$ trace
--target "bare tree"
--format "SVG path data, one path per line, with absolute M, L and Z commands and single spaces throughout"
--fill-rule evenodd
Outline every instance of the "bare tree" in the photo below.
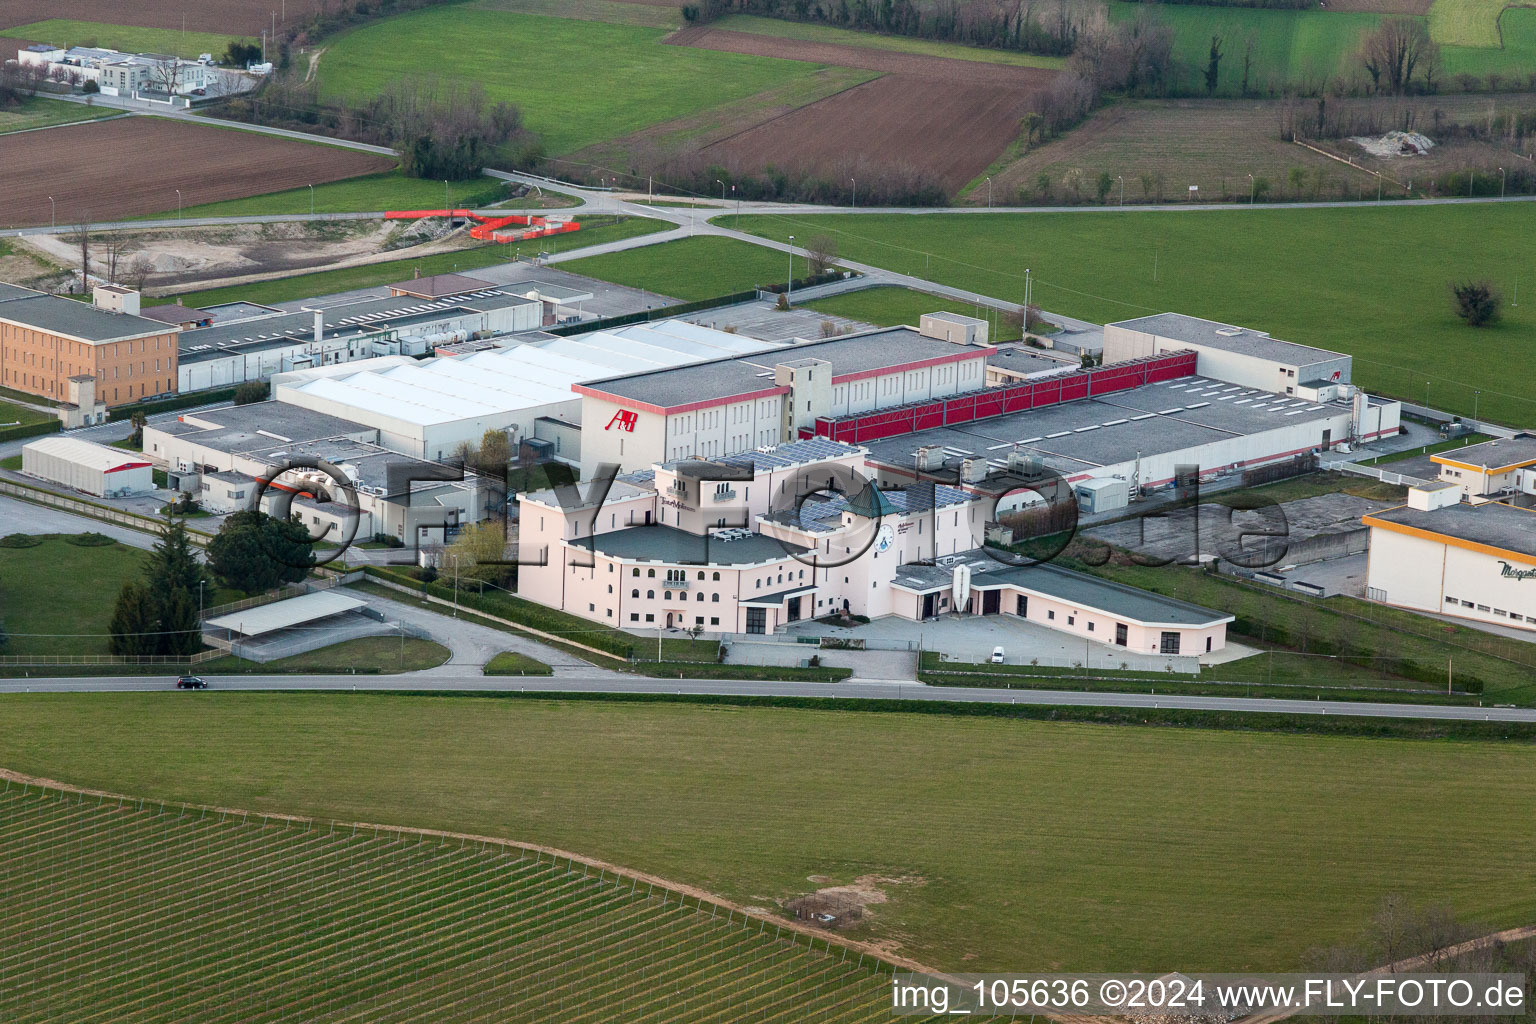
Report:
M 119 272 L 123 269 L 127 257 L 133 250 L 133 245 L 121 231 L 112 231 L 107 234 L 101 244 L 100 250 L 104 258 L 105 275 L 108 283 L 119 284 Z
M 1416 71 L 1422 71 L 1427 81 L 1431 78 L 1439 57 L 1439 46 L 1431 39 L 1424 21 L 1403 17 L 1384 19 L 1377 28 L 1364 38 L 1360 58 L 1376 90 L 1399 94 L 1409 89 Z
M 148 258 L 141 254 L 132 257 L 127 263 L 123 271 L 123 283 L 142 293 L 145 289 L 148 281 L 154 272 L 154 266 Z
M 87 293 L 90 289 L 90 225 L 88 218 L 85 218 L 76 227 L 79 248 L 81 291 Z
M 812 237 L 807 246 L 807 256 L 812 277 L 825 273 L 836 262 L 838 251 L 837 241 L 832 235 L 824 233 Z
M 162 55 L 155 58 L 150 69 L 150 82 L 155 89 L 163 91 L 169 96 L 175 96 L 180 88 L 182 77 L 182 63 L 179 57 Z

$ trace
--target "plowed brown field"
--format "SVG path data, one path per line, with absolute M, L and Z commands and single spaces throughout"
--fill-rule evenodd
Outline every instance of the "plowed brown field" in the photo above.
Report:
M 99 0 L 4 0 L 0 5 L 0 30 L 50 19 L 90 21 L 155 28 L 181 28 L 185 16 L 185 28 L 191 31 L 253 36 L 271 25 L 272 12 L 277 9 L 281 23 L 282 4 L 263 0 L 201 0 L 193 4 L 180 0 L 136 0 L 105 5 Z M 287 0 L 290 19 L 300 16 L 300 0 Z
M 51 195 L 58 223 L 101 222 L 176 209 L 178 188 L 186 206 L 317 184 L 389 169 L 394 164 L 389 158 L 337 148 L 157 118 L 134 117 L 0 136 L 0 224 L 10 227 L 49 224 Z
M 1018 122 L 1029 110 L 1031 96 L 1056 73 L 1052 71 L 706 28 L 685 29 L 667 40 L 676 44 L 879 71 L 882 77 L 764 122 L 709 145 L 705 151 L 737 166 L 824 167 L 844 162 L 853 156 L 925 172 L 955 191 L 982 172 L 1018 134 Z

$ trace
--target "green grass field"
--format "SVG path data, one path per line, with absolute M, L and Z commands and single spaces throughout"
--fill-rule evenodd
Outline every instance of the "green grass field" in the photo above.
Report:
M 500 200 L 509 192 L 506 183 L 490 178 L 478 178 L 463 182 L 430 181 L 408 177 L 397 170 L 315 185 L 312 208 L 310 188 L 294 189 L 257 196 L 186 207 L 181 213 L 186 217 L 355 212 L 444 208 L 445 196 L 452 207 L 483 207 Z M 169 215 L 162 212 L 139 219 L 161 218 Z
M 1047 310 L 1102 323 L 1172 310 L 1268 331 L 1279 338 L 1354 354 L 1354 380 L 1367 389 L 1417 402 L 1434 406 L 1470 416 L 1477 396 L 1479 414 L 1500 423 L 1536 423 L 1536 401 L 1519 382 L 1536 379 L 1536 314 L 1526 302 L 1506 308 L 1498 326 L 1468 329 L 1451 313 L 1450 280 L 1488 277 L 1509 297 L 1525 266 L 1528 239 L 1536 228 L 1536 206 L 1486 205 L 1338 209 L 1012 215 L 743 217 L 743 228 L 776 238 L 832 231 L 842 256 L 1014 301 L 1022 300 L 1025 266 L 1033 269 L 1034 301 Z M 1536 277 L 1525 276 L 1521 299 L 1536 286 Z
M 815 874 L 843 883 L 875 874 L 888 897 L 850 937 L 895 940 L 901 952 L 941 968 L 971 970 L 1067 969 L 1300 970 L 1305 951 L 1356 936 L 1387 893 L 1448 906 L 1476 925 L 1513 926 L 1536 918 L 1536 892 L 1527 884 L 1536 841 L 1527 819 L 1536 791 L 1529 746 L 1087 725 L 952 716 L 637 703 L 330 694 L 240 694 L 215 690 L 208 694 L 10 695 L 0 720 L 0 765 L 48 778 L 165 799 L 466 831 L 552 845 L 698 886 L 757 907 L 809 891 Z
M 53 418 L 51 415 L 30 406 L 0 400 L 0 427 L 38 423 Z
M 750 289 L 756 285 L 785 280 L 789 270 L 789 256 L 746 242 L 714 236 L 700 236 L 562 263 L 559 269 L 688 301 L 694 301 Z M 795 257 L 795 276 L 800 277 L 808 273 L 804 256 Z
M 119 115 L 119 111 L 39 97 L 27 97 L 15 106 L 0 107 L 0 134 L 98 119 Z
M 466 1021 L 475 1020 L 677 1022 L 736 1020 L 795 1022 L 820 1019 L 870 1023 L 890 1019 L 888 988 L 873 962 L 718 907 L 604 870 L 501 844 L 171 807 L 10 785 L 0 796 L 0 852 L 12 866 L 0 881 L 7 968 L 0 982 L 0 1014 L 8 1021 L 143 1022 L 173 1020 L 268 1022 L 281 1020 Z
M 124 583 L 139 578 L 146 552 L 120 544 L 90 548 L 69 543 L 60 537 L 50 537 L 40 545 L 27 548 L 0 548 L 0 619 L 11 638 L 4 653 L 10 655 L 108 655 L 107 628 L 118 593 Z
M 505 651 L 497 654 L 483 667 L 484 675 L 519 675 L 552 675 L 552 668 L 545 663 L 522 653 L 513 651 Z
M 53 19 L 7 28 L 0 32 L 1 36 L 67 47 L 78 46 L 98 47 L 129 52 L 148 52 L 174 55 L 194 59 L 203 53 L 212 53 L 215 59 L 221 59 L 230 42 L 240 37 L 220 34 L 120 25 L 100 22 Z
M 1063 58 L 984 48 L 933 40 L 844 29 L 832 26 L 741 14 L 732 14 L 709 22 L 712 28 L 773 36 L 804 41 L 879 49 L 890 51 L 1014 66 L 1056 69 L 1066 65 Z
M 382 285 L 409 278 L 418 268 L 423 276 L 452 272 L 465 272 L 510 261 L 520 252 L 526 258 L 546 247 L 555 252 L 557 243 L 569 249 L 609 242 L 669 229 L 671 224 L 647 218 L 601 219 L 606 221 L 569 235 L 536 240 L 520 245 L 494 244 L 412 258 L 300 275 L 245 285 L 236 285 L 168 296 L 185 305 L 206 306 L 240 299 L 267 304 Z
M 987 307 L 980 307 L 906 288 L 881 286 L 815 300 L 802 304 L 808 309 L 861 321 L 879 326 L 918 325 L 922 314 L 941 311 L 986 319 L 990 322 L 989 339 L 993 342 L 1021 340 L 1022 332 L 1016 327 L 1011 329 L 1000 320 L 997 310 Z
M 680 7 L 622 0 L 471 0 L 469 7 L 480 10 L 555 16 L 571 19 L 589 20 L 672 30 L 682 27 L 683 23 Z
M 469 67 L 490 98 L 520 104 L 528 126 L 541 135 L 549 153 L 557 155 L 755 94 L 817 70 L 813 64 L 662 45 L 666 30 L 447 5 L 370 23 L 335 40 L 319 63 L 320 81 L 326 95 L 371 95 L 403 76 L 444 77 Z
M 238 658 L 215 659 L 196 667 L 195 672 L 208 675 L 281 672 L 331 674 L 343 674 L 353 671 L 386 674 L 416 671 L 436 667 L 446 662 L 451 653 L 447 648 L 433 641 L 415 637 L 375 636 L 356 638 L 313 651 L 264 663 L 257 663 Z
M 1432 38 L 1444 45 L 1453 45 L 1471 47 L 1496 47 L 1500 46 L 1499 15 L 1509 4 L 1508 0 L 1434 0 L 1430 7 L 1428 18 Z

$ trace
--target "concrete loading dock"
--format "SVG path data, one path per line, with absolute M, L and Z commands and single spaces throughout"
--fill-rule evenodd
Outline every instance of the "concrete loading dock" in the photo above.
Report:
M 151 464 L 140 455 L 75 438 L 63 437 L 46 437 L 25 445 L 22 450 L 23 473 L 46 481 L 57 483 L 96 497 L 124 497 L 151 493 L 155 489 Z

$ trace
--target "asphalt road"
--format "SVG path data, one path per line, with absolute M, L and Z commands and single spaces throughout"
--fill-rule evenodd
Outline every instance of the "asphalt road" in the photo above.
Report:
M 809 683 L 631 678 L 565 676 L 527 679 L 449 674 L 439 671 L 391 676 L 243 676 L 209 677 L 210 688 L 223 690 L 388 691 L 503 691 L 825 697 L 883 700 L 897 699 L 982 703 L 1219 711 L 1467 721 L 1536 722 L 1536 709 L 1282 700 L 1233 697 L 1198 697 L 1039 690 L 1014 691 L 986 688 L 931 687 L 912 683 Z M 172 691 L 170 676 L 12 679 L 0 681 L 0 693 L 39 692 L 101 692 Z

